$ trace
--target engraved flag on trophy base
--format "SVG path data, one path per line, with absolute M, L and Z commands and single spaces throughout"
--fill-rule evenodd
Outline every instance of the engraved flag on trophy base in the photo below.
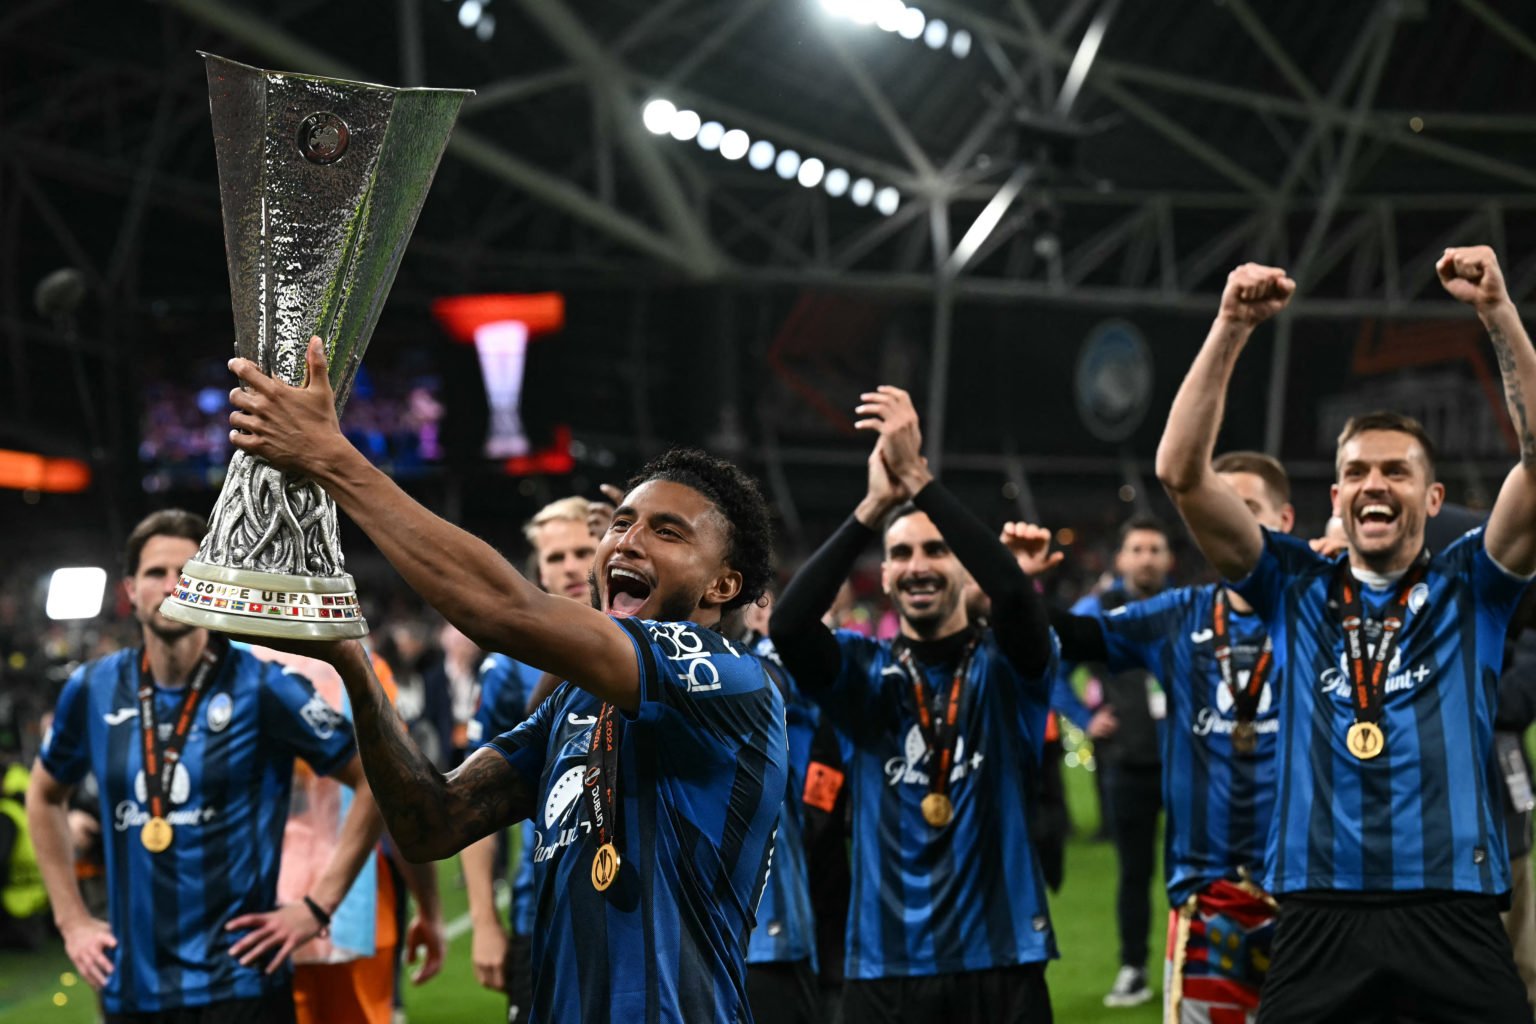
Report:
M 235 354 L 253 360 L 264 373 L 297 386 L 305 383 L 307 343 L 314 334 L 324 338 L 338 414 L 344 405 L 462 102 L 471 93 L 461 90 L 407 89 L 261 70 L 205 53 L 235 324 Z M 318 483 L 281 473 L 265 461 L 236 451 L 211 518 L 209 532 L 160 610 L 170 619 L 236 634 L 317 639 L 355 638 L 366 634 L 353 579 L 344 571 L 335 505 Z

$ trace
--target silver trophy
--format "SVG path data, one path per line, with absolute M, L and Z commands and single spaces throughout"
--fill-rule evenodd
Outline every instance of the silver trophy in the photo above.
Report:
M 343 407 L 467 91 L 397 88 L 256 69 L 205 53 L 235 325 L 235 351 L 274 377 L 298 386 L 306 383 L 306 345 L 313 334 L 324 338 L 338 415 Z M 352 577 L 344 571 L 334 502 L 316 482 L 283 474 L 264 460 L 235 452 L 205 538 L 160 609 L 170 619 L 234 634 L 313 639 L 357 638 L 367 634 Z

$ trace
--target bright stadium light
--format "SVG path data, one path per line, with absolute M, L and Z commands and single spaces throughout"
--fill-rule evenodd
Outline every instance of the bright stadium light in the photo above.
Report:
M 814 188 L 822 181 L 825 171 L 824 161 L 813 157 L 802 162 L 800 166 L 796 177 L 800 185 L 807 188 Z
M 475 27 L 475 33 L 478 39 L 486 43 L 493 37 L 496 23 L 493 15 L 486 11 L 481 17 Z
M 957 59 L 963 59 L 969 54 L 972 44 L 972 38 L 969 32 L 963 29 L 955 32 L 951 40 L 951 52 Z
M 850 199 L 856 205 L 862 207 L 868 205 L 873 197 L 875 191 L 873 182 L 867 178 L 861 178 L 853 183 L 850 193 Z
M 862 25 L 873 25 L 878 15 L 880 0 L 846 0 L 843 6 L 845 16 L 855 23 Z
M 678 112 L 676 106 L 670 101 L 658 97 L 646 103 L 642 112 L 642 120 L 648 130 L 657 135 L 669 134 Z
M 747 155 L 748 164 L 754 169 L 761 171 L 766 170 L 775 163 L 775 147 L 769 141 L 760 139 L 752 144 Z
M 701 128 L 701 118 L 694 110 L 681 110 L 676 113 L 670 128 L 670 133 L 673 138 L 679 141 L 690 141 L 696 137 Z
M 879 0 L 876 16 L 876 26 L 884 31 L 895 32 L 899 29 L 906 11 L 906 7 L 902 0 Z
M 824 187 L 828 194 L 835 198 L 841 197 L 847 192 L 850 182 L 850 175 L 844 168 L 835 168 L 825 174 Z
M 943 48 L 948 38 L 948 26 L 942 19 L 934 19 L 929 22 L 924 32 L 924 42 L 932 49 L 937 50 Z
M 725 132 L 720 141 L 719 150 L 721 156 L 728 160 L 738 160 L 747 153 L 751 144 L 749 137 L 745 132 L 739 129 L 733 129 Z
M 91 619 L 100 613 L 107 583 L 106 570 L 95 567 L 73 567 L 56 569 L 50 579 L 45 608 L 48 618 L 55 620 Z
M 801 164 L 801 157 L 795 150 L 785 150 L 780 152 L 774 163 L 775 171 L 780 178 L 786 180 L 793 180 L 796 176 Z
M 926 23 L 926 18 L 922 11 L 914 7 L 907 7 L 904 12 L 899 26 L 896 31 L 904 40 L 915 41 L 922 36 Z
M 723 125 L 716 121 L 710 121 L 702 124 L 699 129 L 696 140 L 699 146 L 706 151 L 713 151 L 720 148 L 725 132 Z
M 480 18 L 483 11 L 483 6 L 480 0 L 464 0 L 458 11 L 458 19 L 461 26 L 466 29 L 473 28 Z
M 874 203 L 877 211 L 886 216 L 892 215 L 898 210 L 900 198 L 898 191 L 893 187 L 888 186 L 879 190 L 874 197 Z

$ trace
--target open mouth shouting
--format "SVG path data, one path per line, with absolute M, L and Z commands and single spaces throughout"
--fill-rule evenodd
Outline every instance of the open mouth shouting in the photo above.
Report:
M 654 590 L 654 581 L 647 575 L 632 567 L 610 562 L 606 572 L 607 613 L 617 617 L 637 617 Z
M 1357 535 L 1362 539 L 1384 538 L 1391 535 L 1401 514 L 1399 509 L 1388 503 L 1379 501 L 1363 502 L 1357 506 L 1354 518 Z

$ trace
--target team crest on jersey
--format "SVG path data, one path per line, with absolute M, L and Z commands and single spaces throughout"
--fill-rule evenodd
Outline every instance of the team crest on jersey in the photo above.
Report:
M 206 713 L 206 723 L 209 731 L 215 733 L 222 732 L 232 721 L 233 705 L 232 700 L 228 693 L 218 693 L 210 700 Z
M 889 785 L 908 784 L 928 786 L 930 779 L 925 767 L 931 756 L 919 725 L 913 724 L 905 737 L 902 756 L 889 759 L 884 767 Z M 964 737 L 956 737 L 954 763 L 949 782 L 955 782 L 978 770 L 984 761 L 984 755 L 978 752 L 968 756 Z
M 1421 582 L 1413 587 L 1409 594 L 1408 605 L 1410 612 L 1415 613 L 1419 612 L 1428 600 L 1429 590 L 1427 583 Z

